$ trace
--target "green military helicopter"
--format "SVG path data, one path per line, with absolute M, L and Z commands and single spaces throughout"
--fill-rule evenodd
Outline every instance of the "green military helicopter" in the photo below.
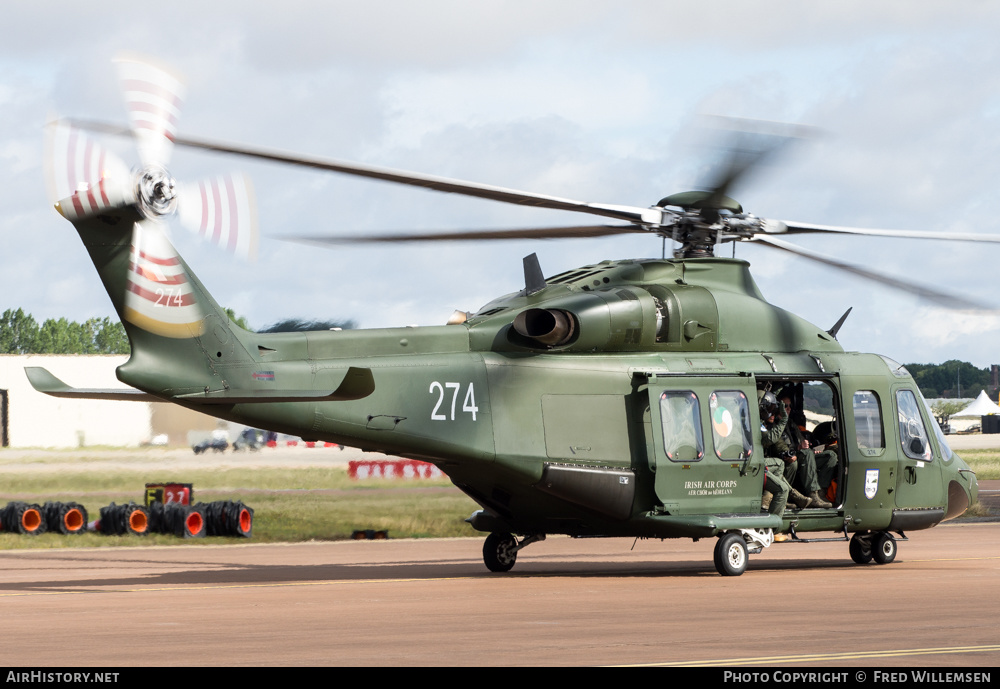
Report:
M 765 301 L 745 261 L 713 256 L 716 245 L 729 241 L 752 241 L 824 262 L 940 302 L 969 306 L 968 302 L 814 255 L 777 237 L 784 234 L 819 232 L 997 242 L 998 237 L 854 229 L 760 219 L 745 212 L 726 192 L 760 155 L 737 157 L 709 190 L 670 195 L 649 208 L 596 204 L 429 176 L 178 137 L 175 132 L 180 83 L 168 70 L 129 57 L 118 63 L 143 168 L 130 172 L 82 130 L 121 132 L 120 128 L 89 122 L 60 123 L 50 128 L 50 179 L 57 210 L 76 226 L 129 336 L 132 356 L 116 373 L 134 391 L 71 388 L 42 368 L 26 369 L 34 388 L 55 396 L 167 401 L 242 424 L 432 462 L 482 507 L 467 522 L 487 535 L 482 555 L 490 571 L 509 571 L 521 549 L 550 535 L 717 539 L 714 562 L 721 575 L 737 575 L 781 533 L 806 542 L 805 533 L 826 532 L 847 543 L 853 561 L 888 563 L 897 555 L 897 537 L 960 516 L 977 497 L 976 475 L 948 446 L 909 372 L 886 357 L 844 351 L 835 338 L 844 318 L 827 331 Z M 534 255 L 524 259 L 524 286 L 442 326 L 271 334 L 247 332 L 231 321 L 166 238 L 163 221 L 174 212 L 203 236 L 237 253 L 252 253 L 256 228 L 248 184 L 233 176 L 182 188 L 164 169 L 173 142 L 512 203 L 584 212 L 624 223 L 475 233 L 336 238 L 351 241 L 490 239 L 647 233 L 677 242 L 674 258 L 604 261 L 545 278 Z M 806 415 L 817 438 L 837 459 L 822 488 L 830 507 L 787 508 L 782 514 L 762 509 L 766 469 L 758 396 L 784 389 L 794 416 Z

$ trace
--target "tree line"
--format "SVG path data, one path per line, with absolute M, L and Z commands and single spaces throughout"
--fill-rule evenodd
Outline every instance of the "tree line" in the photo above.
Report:
M 970 363 L 956 360 L 950 360 L 940 364 L 904 364 L 913 377 L 925 398 L 973 398 L 978 396 L 980 391 L 984 390 L 995 400 L 998 390 L 992 384 L 990 367 L 979 369 Z
M 106 317 L 89 319 L 81 323 L 62 318 L 45 320 L 40 326 L 33 316 L 19 308 L 5 310 L 0 317 L 0 354 L 130 354 L 130 345 L 124 328 L 121 323 Z M 349 329 L 356 327 L 353 321 L 325 321 L 298 319 L 286 319 L 260 330 L 259 332 L 296 332 L 337 328 Z M 235 314 L 233 310 L 227 308 L 226 313 L 237 325 L 251 331 L 247 318 Z
M 40 326 L 33 316 L 19 308 L 6 310 L 0 317 L 0 353 L 7 354 L 126 354 L 130 352 L 128 339 L 122 324 L 109 318 L 92 318 L 80 323 L 62 318 L 45 320 Z

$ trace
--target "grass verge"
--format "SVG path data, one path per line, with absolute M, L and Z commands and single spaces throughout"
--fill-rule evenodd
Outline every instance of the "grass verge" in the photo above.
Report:
M 385 530 L 391 538 L 476 536 L 476 532 L 463 520 L 479 507 L 446 479 L 426 480 L 352 480 L 343 467 L 192 469 L 159 476 L 143 469 L 87 470 L 84 465 L 81 470 L 14 472 L 4 475 L 0 488 L 0 506 L 13 499 L 42 504 L 47 501 L 76 501 L 87 507 L 91 521 L 99 517 L 100 508 L 111 503 L 143 502 L 144 484 L 158 480 L 179 480 L 194 484 L 195 501 L 240 500 L 255 510 L 252 542 L 286 542 L 348 539 L 354 530 Z M 51 533 L 34 537 L 0 531 L 0 549 L 193 544 L 247 541 L 236 538 L 183 539 L 165 535 L 129 536 L 106 536 L 90 533 L 72 537 Z M 1000 479 L 1000 450 L 964 450 L 960 454 L 981 480 Z M 993 517 L 988 507 L 978 503 L 968 510 L 965 518 Z
M 478 506 L 447 480 L 351 480 L 343 468 L 272 468 L 184 471 L 182 476 L 159 477 L 194 484 L 194 501 L 239 500 L 254 509 L 253 542 L 283 542 L 348 539 L 354 530 L 386 530 L 390 538 L 473 536 L 477 533 L 464 521 Z M 90 521 L 99 518 L 100 508 L 112 503 L 143 502 L 144 484 L 156 480 L 146 472 L 125 470 L 98 474 L 90 472 L 29 473 L 6 475 L 0 489 L 0 507 L 12 499 L 30 502 L 75 501 L 87 507 Z M 184 539 L 155 533 L 144 536 L 106 536 L 94 533 L 70 536 L 53 533 L 31 536 L 0 532 L 0 549 L 192 544 L 248 541 L 238 538 Z
M 1000 479 L 1000 450 L 992 449 L 988 450 L 963 450 L 957 453 L 965 461 L 976 474 L 978 481 Z

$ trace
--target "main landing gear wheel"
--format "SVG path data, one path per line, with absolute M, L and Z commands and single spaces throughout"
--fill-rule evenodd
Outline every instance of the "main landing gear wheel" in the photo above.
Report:
M 858 564 L 866 564 L 872 561 L 873 557 L 871 538 L 869 534 L 864 534 L 856 533 L 851 539 L 849 546 L 850 555 L 853 561 Z
M 891 533 L 887 532 L 881 532 L 875 537 L 872 551 L 873 557 L 878 564 L 889 564 L 894 560 L 897 552 L 897 544 Z
M 719 538 L 714 551 L 714 561 L 717 571 L 724 576 L 740 576 L 745 570 L 748 563 L 748 552 L 745 540 L 740 533 L 726 533 Z
M 518 546 L 516 538 L 511 534 L 507 533 L 493 532 L 486 538 L 483 548 L 484 563 L 491 572 L 506 572 L 513 568 L 516 561 Z

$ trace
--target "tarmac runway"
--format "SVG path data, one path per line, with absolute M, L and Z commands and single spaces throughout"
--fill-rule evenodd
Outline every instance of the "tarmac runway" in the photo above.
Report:
M 0 665 L 38 668 L 57 666 L 120 667 L 162 665 L 253 666 L 358 665 L 664 665 L 897 667 L 902 666 L 992 666 L 1000 663 L 1000 597 L 1000 523 L 956 523 L 910 534 L 891 565 L 853 565 L 845 542 L 777 544 L 751 559 L 747 573 L 735 579 L 718 576 L 711 561 L 715 539 L 665 541 L 551 538 L 522 550 L 512 573 L 490 574 L 481 561 L 482 538 L 258 545 L 248 544 L 1 551 L 0 556 L 0 625 L 6 632 L 0 648 Z M 88 467 L 311 466 L 340 465 L 363 456 L 358 450 L 292 449 L 196 457 L 188 449 L 78 453 L 5 450 L 0 459 L 4 472 L 65 470 L 69 465 Z M 982 481 L 979 499 L 995 513 L 1000 510 L 1000 481 Z M 993 436 L 956 436 L 955 449 L 995 445 Z
M 288 545 L 220 545 L 0 551 L 0 617 L 4 631 L 0 665 L 21 667 L 88 666 L 107 669 L 146 665 L 273 666 L 322 665 L 663 665 L 899 667 L 1000 665 L 1000 527 L 995 523 L 965 523 L 911 533 L 891 565 L 854 565 L 845 542 L 776 544 L 752 559 L 744 576 L 724 579 L 711 564 L 714 539 L 663 542 L 553 537 L 522 550 L 512 573 L 488 573 L 481 560 L 482 539 L 323 542 Z

